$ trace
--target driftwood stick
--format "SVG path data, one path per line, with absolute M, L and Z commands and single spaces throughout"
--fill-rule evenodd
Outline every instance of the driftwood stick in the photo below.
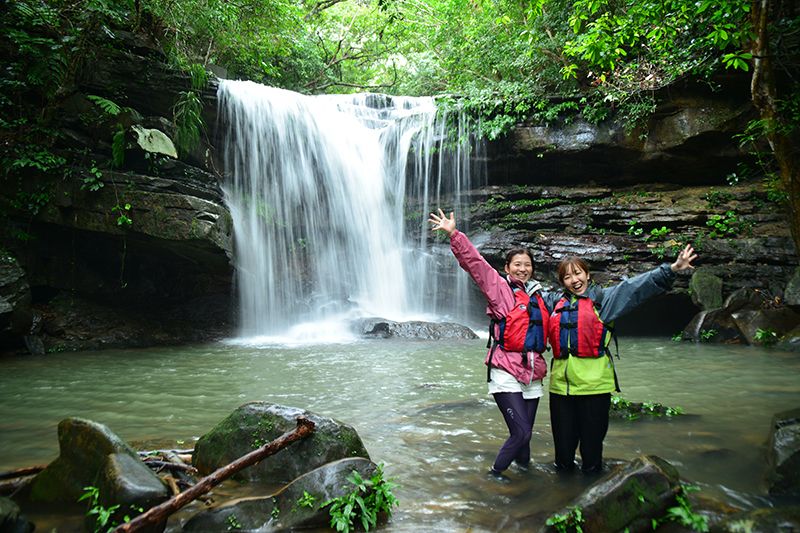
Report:
M 182 492 L 178 486 L 176 479 L 173 476 L 168 474 L 162 478 L 169 486 L 173 496 L 176 496 Z
M 29 475 L 27 476 L 21 476 L 16 478 L 0 481 L 0 496 L 10 496 L 19 489 L 32 481 L 35 475 Z
M 193 449 L 182 449 L 178 450 L 174 449 L 155 449 L 157 450 L 141 451 L 137 451 L 138 455 L 142 456 L 163 455 L 170 453 L 174 453 L 182 455 L 190 455 L 193 453 Z
M 20 468 L 13 470 L 0 473 L 0 480 L 11 479 L 37 474 L 45 469 L 46 465 L 37 465 L 33 466 Z
M 253 465 L 265 458 L 276 453 L 294 442 L 310 435 L 314 432 L 315 424 L 309 419 L 302 417 L 297 417 L 297 428 L 284 434 L 273 441 L 243 456 L 203 478 L 193 487 L 136 517 L 128 523 L 121 525 L 114 529 L 114 533 L 128 533 L 138 531 L 145 527 L 160 523 L 176 511 L 208 491 L 232 475 L 245 468 Z
M 143 462 L 152 468 L 156 468 L 160 469 L 163 468 L 169 470 L 174 470 L 181 471 L 189 473 L 193 473 L 197 470 L 195 468 L 189 465 L 182 463 L 176 463 L 168 461 L 164 461 L 155 459 L 145 459 Z

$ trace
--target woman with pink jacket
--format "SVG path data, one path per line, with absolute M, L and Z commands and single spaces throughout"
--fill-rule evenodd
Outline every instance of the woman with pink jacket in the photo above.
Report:
M 439 208 L 438 214 L 432 213 L 429 219 L 434 231 L 443 231 L 449 236 L 451 250 L 462 268 L 471 276 L 487 300 L 486 314 L 491 318 L 490 347 L 486 357 L 488 388 L 502 414 L 510 434 L 500 450 L 489 472 L 497 479 L 507 480 L 503 473 L 513 462 L 523 469 L 528 468 L 530 461 L 530 439 L 539 401 L 543 394 L 542 380 L 547 372 L 547 365 L 541 354 L 547 345 L 547 322 L 558 294 L 542 292 L 541 284 L 533 278 L 534 269 L 532 253 L 526 249 L 514 249 L 507 253 L 504 269 L 505 277 L 488 264 L 464 234 L 457 230 L 453 212 L 448 216 Z

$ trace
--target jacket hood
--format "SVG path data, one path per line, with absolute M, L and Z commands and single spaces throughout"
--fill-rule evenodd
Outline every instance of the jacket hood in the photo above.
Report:
M 526 292 L 531 297 L 535 292 L 544 290 L 540 282 L 534 279 L 531 279 L 524 283 L 524 288 Z M 504 275 L 506 279 L 510 285 L 519 287 L 523 287 L 523 283 L 508 275 Z

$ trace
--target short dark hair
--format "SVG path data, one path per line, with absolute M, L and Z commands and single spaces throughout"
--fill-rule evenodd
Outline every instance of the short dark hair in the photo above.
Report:
M 559 283 L 563 284 L 563 280 L 568 273 L 570 273 L 575 266 L 588 274 L 589 272 L 589 266 L 586 261 L 576 256 L 572 256 L 564 259 L 558 264 L 557 272 Z

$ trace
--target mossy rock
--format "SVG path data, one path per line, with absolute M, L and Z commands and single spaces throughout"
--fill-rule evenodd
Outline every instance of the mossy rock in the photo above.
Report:
M 557 515 L 568 518 L 575 508 L 581 509 L 583 531 L 599 532 L 612 531 L 640 531 L 649 530 L 651 519 L 663 516 L 669 507 L 675 504 L 677 494 L 681 489 L 678 471 L 670 464 L 657 456 L 641 456 L 625 466 L 613 471 L 593 485 Z M 541 528 L 539 533 L 548 533 L 559 530 L 555 524 Z
M 369 459 L 368 453 L 355 429 L 334 419 L 313 414 L 301 409 L 264 402 L 250 402 L 239 407 L 196 443 L 192 464 L 204 475 L 230 463 L 295 428 L 297 416 L 305 416 L 315 423 L 315 431 L 311 436 L 295 443 L 255 465 L 238 472 L 233 478 L 246 481 L 260 481 L 266 483 L 284 483 L 329 462 L 351 457 L 363 457 Z
M 695 304 L 706 310 L 721 308 L 723 304 L 722 289 L 723 283 L 722 279 L 715 275 L 708 269 L 698 268 L 691 277 L 689 285 L 692 292 L 692 299 Z
M 362 479 L 369 479 L 375 474 L 377 467 L 372 461 L 362 458 L 350 458 L 330 463 L 301 476 L 273 494 L 262 497 L 251 497 L 234 500 L 197 514 L 184 525 L 183 531 L 223 531 L 233 529 L 268 531 L 290 531 L 309 528 L 326 528 L 330 523 L 329 509 L 321 506 L 332 499 L 345 496 L 356 488 L 348 479 L 354 472 L 358 472 Z

